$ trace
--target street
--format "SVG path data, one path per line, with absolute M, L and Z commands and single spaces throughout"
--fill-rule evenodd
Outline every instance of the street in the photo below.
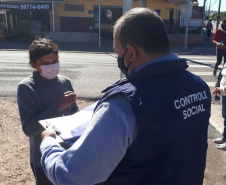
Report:
M 117 66 L 117 62 L 116 55 L 111 53 L 107 54 L 101 53 L 86 53 L 64 52 L 59 53 L 60 67 L 60 74 L 64 75 L 70 78 L 75 91 L 78 97 L 97 98 L 101 96 L 101 91 L 110 84 L 114 82 L 120 78 L 120 73 Z M 0 62 L 0 84 L 1 88 L 0 92 L 0 96 L 15 96 L 18 82 L 26 77 L 32 73 L 33 69 L 29 65 L 28 53 L 25 49 L 20 51 L 0 51 L 1 55 Z M 213 69 L 214 64 L 216 60 L 216 56 L 192 55 L 180 55 L 181 58 L 186 58 L 189 66 L 188 70 L 201 77 L 209 86 L 212 91 L 217 79 L 212 75 Z
M 102 90 L 109 85 L 119 79 L 120 73 L 117 67 L 117 62 L 115 57 L 107 54 L 81 53 L 62 52 L 59 54 L 60 66 L 60 74 L 64 75 L 70 78 L 75 91 L 78 97 L 93 98 L 97 98 L 101 96 L 101 90 Z M 0 84 L 1 88 L 0 92 L 0 96 L 15 96 L 18 82 L 26 77 L 32 73 L 33 68 L 29 66 L 28 51 L 21 50 L 23 51 L 0 51 L 1 55 L 0 62 Z
M 114 82 L 120 78 L 120 73 L 117 67 L 117 62 L 116 55 L 111 53 L 110 54 L 98 53 L 99 54 L 91 53 L 60 52 L 59 56 L 60 64 L 60 74 L 64 75 L 70 78 L 72 82 L 75 91 L 79 97 L 93 98 L 97 98 L 101 96 L 101 91 L 110 84 Z M 28 52 L 24 50 L 20 51 L 0 51 L 1 55 L 0 62 L 0 84 L 1 88 L 0 92 L 0 96 L 15 96 L 18 82 L 26 77 L 32 73 L 33 69 L 29 65 Z M 186 58 L 189 66 L 188 70 L 201 77 L 209 86 L 212 91 L 217 79 L 212 75 L 212 73 L 214 64 L 216 60 L 216 56 L 188 55 L 180 55 L 181 58 Z
M 186 58 L 189 66 L 188 70 L 193 73 L 199 76 L 207 83 L 211 90 L 211 91 L 214 89 L 216 81 L 216 77 L 213 76 L 213 69 L 216 62 L 216 56 L 193 55 L 189 55 L 185 56 L 186 55 L 180 55 L 181 58 Z

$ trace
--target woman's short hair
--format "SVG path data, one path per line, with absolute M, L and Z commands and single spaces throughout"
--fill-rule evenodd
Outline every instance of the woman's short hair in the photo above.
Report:
M 29 47 L 29 58 L 30 62 L 28 63 L 34 62 L 35 64 L 37 60 L 45 55 L 52 53 L 58 54 L 59 52 L 59 50 L 56 44 L 51 39 L 43 38 L 38 38 L 34 40 L 33 40 L 30 46 Z

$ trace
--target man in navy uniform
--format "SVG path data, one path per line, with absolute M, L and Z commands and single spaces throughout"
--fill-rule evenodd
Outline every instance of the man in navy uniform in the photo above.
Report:
M 210 115 L 211 97 L 209 87 L 202 79 L 186 70 L 188 66 L 185 59 L 181 59 L 176 55 L 170 53 L 169 42 L 163 21 L 155 11 L 145 8 L 134 8 L 123 15 L 116 23 L 114 27 L 114 49 L 118 56 L 118 66 L 125 75 L 125 78 L 121 79 L 104 90 L 105 95 L 100 99 L 95 109 L 93 117 L 88 127 L 79 139 L 67 151 L 60 147 L 55 138 L 56 134 L 53 129 L 48 129 L 42 133 L 43 140 L 41 146 L 43 168 L 47 176 L 54 184 L 77 185 L 91 185 L 95 184 L 106 185 L 202 185 L 206 161 L 207 143 L 207 133 Z

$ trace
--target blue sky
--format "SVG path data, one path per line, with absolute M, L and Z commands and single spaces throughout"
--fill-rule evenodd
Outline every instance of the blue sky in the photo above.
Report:
M 219 0 L 207 0 L 206 3 L 206 9 L 209 9 L 210 1 L 211 3 L 210 10 L 217 11 L 218 11 L 219 4 Z M 226 0 L 221 0 L 221 6 L 220 11 L 226 11 Z M 199 6 L 203 6 L 204 0 L 197 0 L 199 4 Z

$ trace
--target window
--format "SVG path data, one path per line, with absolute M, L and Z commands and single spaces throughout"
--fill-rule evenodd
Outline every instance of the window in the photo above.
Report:
M 5 14 L 0 14 L 0 28 L 6 28 L 6 25 Z
M 94 14 L 94 10 L 88 10 L 88 14 Z
M 65 11 L 84 11 L 84 5 L 75 5 L 65 4 Z

